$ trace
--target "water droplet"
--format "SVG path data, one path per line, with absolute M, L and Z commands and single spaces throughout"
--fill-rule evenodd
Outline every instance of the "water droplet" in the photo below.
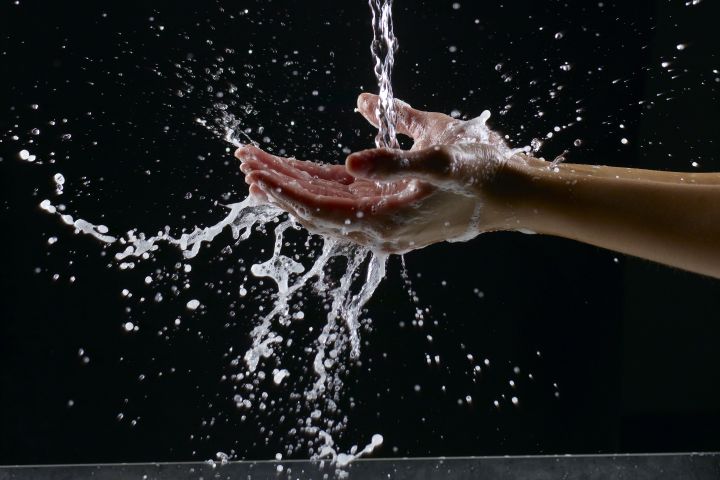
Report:
M 273 380 L 276 385 L 277 385 L 281 384 L 284 379 L 289 376 L 289 374 L 288 370 L 284 369 L 280 369 L 275 372 L 273 376 Z

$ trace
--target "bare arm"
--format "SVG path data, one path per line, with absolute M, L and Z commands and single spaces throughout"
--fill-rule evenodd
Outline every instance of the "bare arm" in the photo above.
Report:
M 316 163 L 273 156 L 252 146 L 236 151 L 252 193 L 263 200 L 278 204 L 313 232 L 343 238 L 387 252 L 402 253 L 442 241 L 463 241 L 485 232 L 504 230 L 528 231 L 572 239 L 706 275 L 720 278 L 720 174 L 683 173 L 571 164 L 556 165 L 510 150 L 499 135 L 486 127 L 487 114 L 464 122 L 439 113 L 418 111 L 397 100 L 398 131 L 414 139 L 411 150 L 371 149 L 351 154 L 344 166 L 321 167 Z M 376 126 L 376 95 L 362 94 L 358 100 L 358 111 Z
M 563 164 L 550 168 L 546 162 L 533 159 L 524 164 L 510 162 L 499 182 L 508 182 L 506 191 L 515 193 L 522 203 L 519 218 L 523 229 L 572 239 L 714 277 L 720 278 L 720 174 L 680 173 L 598 166 Z M 500 192 L 504 189 L 499 183 L 495 191 Z

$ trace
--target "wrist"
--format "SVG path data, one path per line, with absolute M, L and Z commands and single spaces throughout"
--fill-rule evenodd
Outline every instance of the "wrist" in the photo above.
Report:
M 525 233 L 548 233 L 546 220 L 554 215 L 558 197 L 562 189 L 561 185 L 573 183 L 569 176 L 575 175 L 568 171 L 561 175 L 549 162 L 524 154 L 519 154 L 511 157 L 506 161 L 489 184 L 483 188 L 482 195 L 488 198 L 489 202 L 500 212 L 494 230 L 519 231 Z
M 518 154 L 508 158 L 488 181 L 479 186 L 478 195 L 483 203 L 489 230 L 518 231 L 527 233 L 538 232 L 537 218 L 538 204 L 543 196 L 540 192 L 544 187 L 546 173 L 550 163 L 524 154 Z

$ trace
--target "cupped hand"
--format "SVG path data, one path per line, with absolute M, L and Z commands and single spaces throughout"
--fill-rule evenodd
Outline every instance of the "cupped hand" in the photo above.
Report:
M 523 158 L 509 149 L 498 134 L 485 127 L 489 112 L 467 122 L 440 113 L 419 111 L 396 99 L 397 132 L 411 137 L 414 142 L 411 150 L 373 149 L 352 153 L 343 167 L 274 156 L 254 146 L 241 147 L 236 151 L 252 195 L 280 206 L 312 232 L 353 241 L 389 253 L 402 253 L 438 242 L 467 240 L 482 232 L 512 228 L 515 214 L 512 199 L 502 194 L 502 173 L 508 162 L 524 162 Z M 377 127 L 376 111 L 378 96 L 363 93 L 358 99 L 358 111 Z

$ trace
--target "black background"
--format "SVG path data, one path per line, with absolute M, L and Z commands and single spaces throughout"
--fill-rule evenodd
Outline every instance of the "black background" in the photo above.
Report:
M 236 302 L 242 275 L 227 269 L 266 258 L 269 239 L 257 233 L 251 241 L 223 253 L 228 237 L 214 243 L 192 262 L 191 293 L 168 294 L 169 283 L 145 285 L 144 276 L 173 270 L 181 255 L 168 248 L 130 271 L 120 271 L 111 257 L 118 250 L 79 235 L 37 207 L 43 198 L 67 205 L 68 211 L 120 233 L 136 227 L 147 232 L 215 223 L 224 215 L 220 203 L 243 198 L 247 191 L 228 145 L 195 121 L 213 118 L 217 93 L 235 85 L 238 91 L 223 98 L 265 149 L 340 163 L 348 150 L 370 147 L 374 133 L 353 110 L 356 94 L 374 88 L 369 51 L 369 10 L 364 1 L 42 2 L 2 0 L 0 11 L 0 128 L 0 197 L 2 269 L 0 307 L 0 464 L 192 460 L 232 450 L 241 458 L 269 458 L 282 449 L 284 425 L 270 414 L 237 411 L 222 375 L 232 372 L 224 353 L 247 345 L 249 300 Z M 391 260 L 388 277 L 367 307 L 374 326 L 365 332 L 362 365 L 349 371 L 345 393 L 356 401 L 343 444 L 363 443 L 376 431 L 386 436 L 382 456 L 632 452 L 720 449 L 719 282 L 561 239 L 509 234 L 486 235 L 465 244 L 440 244 L 405 256 L 421 308 L 430 308 L 425 327 L 410 326 L 415 306 L 408 297 L 397 258 Z M 492 126 L 507 134 L 512 145 L 525 145 L 561 127 L 540 151 L 548 159 L 567 151 L 567 161 L 672 170 L 719 171 L 717 134 L 719 49 L 714 24 L 720 13 L 717 2 L 651 1 L 624 2 L 482 1 L 395 1 L 395 25 L 400 44 L 395 73 L 395 94 L 417 107 L 474 116 L 486 108 L 493 111 Z M 55 196 L 52 177 L 58 171 L 68 178 L 63 196 Z M 475 377 L 467 355 L 491 362 Z M 184 308 L 188 298 L 199 298 L 205 306 L 193 314 Z M 21 148 L 38 156 L 33 164 L 18 159 Z M 122 325 L 130 319 L 141 329 L 127 334 Z M 426 355 L 441 355 L 440 365 L 427 366 Z M 288 393 L 279 388 L 272 393 L 280 404 Z M 163 291 L 164 301 L 152 302 L 155 291 Z M 133 292 L 132 300 L 120 295 L 123 287 Z

